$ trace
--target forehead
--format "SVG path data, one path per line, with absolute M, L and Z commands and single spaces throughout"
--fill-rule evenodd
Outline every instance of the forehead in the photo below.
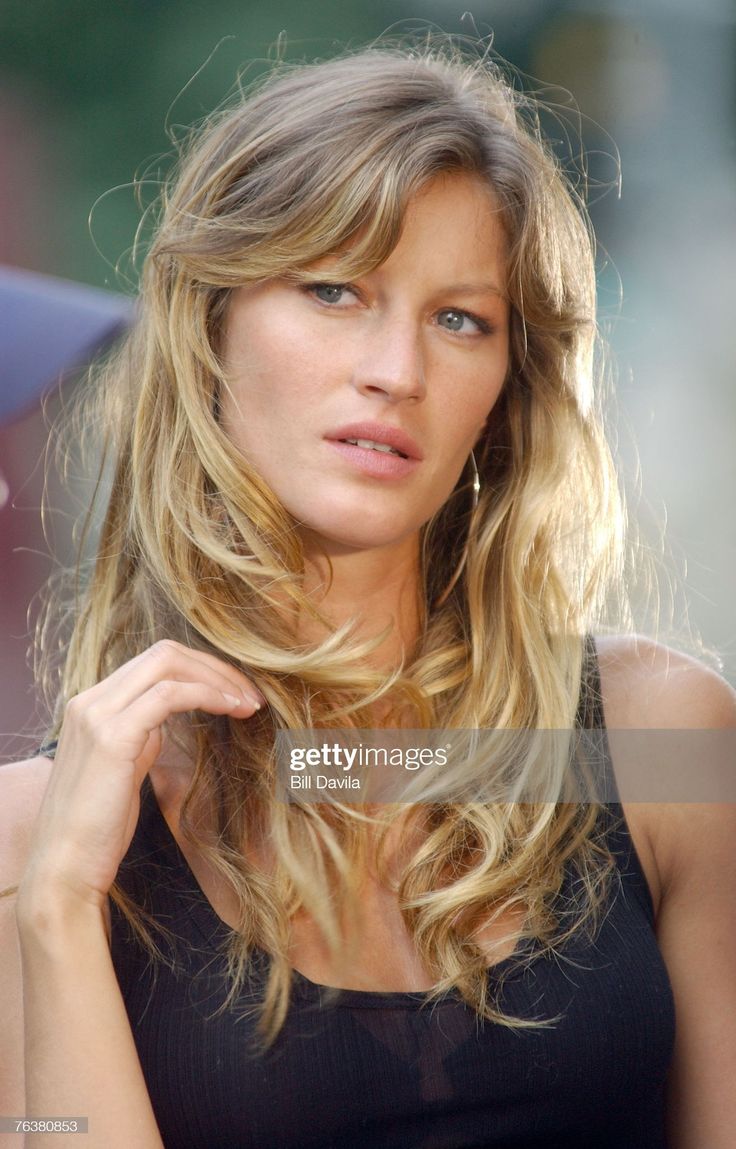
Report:
M 436 177 L 419 191 L 409 202 L 404 218 L 399 241 L 382 266 L 385 273 L 405 264 L 411 264 L 412 273 L 431 284 L 437 279 L 448 284 L 485 285 L 502 293 L 505 280 L 507 245 L 501 213 L 491 187 L 479 177 L 463 174 L 448 174 Z
M 432 178 L 410 197 L 404 212 L 397 242 L 383 260 L 372 264 L 371 270 L 379 277 L 405 271 L 428 283 L 440 278 L 447 283 L 493 285 L 499 293 L 503 292 L 507 254 L 507 240 L 502 213 L 492 187 L 479 176 L 467 173 L 442 173 Z M 335 273 L 352 272 L 352 259 L 361 245 L 362 234 L 358 233 L 353 239 L 331 255 L 317 261 L 312 267 L 334 269 Z

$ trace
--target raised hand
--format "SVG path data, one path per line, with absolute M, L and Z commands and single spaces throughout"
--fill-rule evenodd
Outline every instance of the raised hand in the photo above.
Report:
M 73 698 L 68 704 L 48 786 L 35 828 L 29 863 L 19 892 L 19 912 L 49 897 L 74 904 L 87 903 L 102 908 L 121 861 L 128 848 L 138 819 L 140 786 L 161 750 L 163 725 L 171 715 L 195 709 L 248 719 L 265 701 L 245 675 L 216 657 L 164 639 L 127 663 L 97 685 Z

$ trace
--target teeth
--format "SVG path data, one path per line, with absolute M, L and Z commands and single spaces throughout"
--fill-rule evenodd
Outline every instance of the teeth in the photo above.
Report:
M 363 439 L 349 439 L 344 440 L 344 441 L 358 446 L 365 449 L 370 449 L 385 453 L 389 453 L 406 458 L 404 454 L 396 449 L 386 444 L 376 442 L 371 440 Z

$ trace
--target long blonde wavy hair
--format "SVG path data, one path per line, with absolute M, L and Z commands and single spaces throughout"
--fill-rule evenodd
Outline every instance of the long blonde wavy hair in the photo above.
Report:
M 157 230 L 143 267 L 139 319 L 126 342 L 95 378 L 93 423 L 103 428 L 111 486 L 95 559 L 69 645 L 56 714 L 59 727 L 66 701 L 157 640 L 170 638 L 230 660 L 252 677 L 269 704 L 248 723 L 198 714 L 180 728 L 194 770 L 181 824 L 237 896 L 241 918 L 230 944 L 231 1002 L 235 1000 L 255 947 L 270 957 L 259 1027 L 266 1042 L 277 1036 L 289 1004 L 289 924 L 297 910 L 310 913 L 334 954 L 339 952 L 371 818 L 365 810 L 275 799 L 273 745 L 277 729 L 371 725 L 378 700 L 396 717 L 410 707 L 413 726 L 526 730 L 573 729 L 579 702 L 586 632 L 600 623 L 620 571 L 622 513 L 593 388 L 597 358 L 593 243 L 582 203 L 538 131 L 535 109 L 487 58 L 470 59 L 447 47 L 374 48 L 316 65 L 276 66 L 273 73 L 195 132 L 162 196 Z M 226 382 L 219 346 L 232 288 L 276 276 L 302 277 L 325 254 L 338 255 L 337 276 L 362 275 L 385 260 L 398 241 L 407 204 L 434 176 L 470 172 L 492 187 L 508 241 L 508 295 L 511 305 L 511 358 L 508 379 L 476 452 L 481 484 L 479 503 L 469 522 L 467 478 L 422 533 L 423 627 L 415 652 L 389 676 L 372 670 L 350 622 L 311 646 L 296 644 L 292 616 L 316 610 L 302 590 L 303 556 L 297 524 L 229 440 L 218 422 L 218 397 Z M 550 765 L 553 802 L 437 802 L 421 807 L 421 842 L 406 859 L 395 888 L 405 922 L 439 994 L 454 988 L 483 1016 L 517 1026 L 500 1008 L 476 933 L 485 924 L 523 909 L 523 936 L 549 951 L 601 904 L 607 863 L 594 806 L 564 801 L 564 774 Z M 574 866 L 584 894 L 574 914 L 559 907 L 563 873 Z M 243 843 L 269 841 L 273 863 L 264 871 L 246 857 Z M 203 801 L 213 816 L 212 834 L 195 831 L 190 812 Z M 408 808 L 397 806 L 376 813 L 382 835 Z M 548 768 L 531 751 L 519 761 L 520 773 Z M 451 593 L 443 595 L 467 543 L 467 562 Z

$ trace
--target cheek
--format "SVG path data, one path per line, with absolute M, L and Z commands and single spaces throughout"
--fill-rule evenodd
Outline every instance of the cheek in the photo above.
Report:
M 482 436 L 487 427 L 489 419 L 501 396 L 506 376 L 505 371 L 503 378 L 496 383 L 489 389 L 487 379 L 478 382 L 477 388 L 472 396 L 468 398 L 464 408 L 467 415 L 465 423 L 467 430 L 467 440 L 472 448 Z M 458 404 L 458 409 L 463 409 Z
M 296 396 L 299 371 L 287 347 L 262 330 L 250 338 L 241 333 L 230 344 L 226 368 L 228 386 L 223 389 L 221 406 L 223 427 L 237 438 L 243 435 L 262 434 L 280 417 L 288 416 Z

